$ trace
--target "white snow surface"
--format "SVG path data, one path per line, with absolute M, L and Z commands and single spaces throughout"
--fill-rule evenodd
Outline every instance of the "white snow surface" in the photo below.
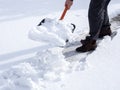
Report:
M 112 19 L 120 14 L 120 0 L 112 1 L 109 7 L 109 11 L 110 19 L 112 26 L 112 30 L 118 32 L 112 41 L 110 37 L 106 36 L 98 45 L 97 49 L 91 54 L 87 55 L 86 53 L 73 55 L 69 60 L 66 56 L 63 52 L 65 48 L 69 46 L 71 42 L 71 45 L 79 44 L 80 39 L 84 39 L 87 34 L 88 36 L 89 28 L 87 16 L 87 10 L 89 1 L 82 0 L 78 1 L 76 0 L 72 8 L 68 12 L 63 21 L 58 20 L 61 14 L 64 4 L 64 0 L 57 1 L 55 0 L 51 1 L 47 0 L 46 1 L 42 0 L 22 0 L 18 1 L 12 0 L 0 0 L 0 30 L 0 72 L 0 90 L 120 90 L 120 74 L 119 70 L 120 66 L 120 46 L 119 48 L 120 40 L 120 18 L 116 21 L 112 21 Z M 74 23 L 76 25 L 76 29 L 74 33 L 70 33 L 72 28 L 70 23 Z M 40 26 L 37 26 L 43 18 L 46 18 L 46 22 Z M 65 43 L 66 39 L 69 39 L 70 43 Z

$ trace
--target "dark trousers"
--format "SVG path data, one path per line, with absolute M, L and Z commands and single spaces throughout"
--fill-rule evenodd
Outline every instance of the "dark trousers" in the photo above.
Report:
M 107 7 L 110 1 L 111 0 L 91 0 L 89 8 L 88 17 L 89 21 L 90 33 L 89 31 L 90 36 L 94 39 L 97 39 L 99 35 L 100 31 L 102 28 L 103 27 L 110 26 L 108 14 Z

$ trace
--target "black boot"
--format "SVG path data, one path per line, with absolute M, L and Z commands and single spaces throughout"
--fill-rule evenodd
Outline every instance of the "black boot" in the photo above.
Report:
M 81 40 L 82 46 L 77 48 L 76 49 L 77 52 L 83 52 L 92 51 L 96 49 L 97 45 L 96 44 L 96 40 L 94 40 L 89 36 L 87 36 L 85 40 Z
M 110 27 L 109 26 L 107 27 L 102 27 L 101 32 L 100 30 L 99 38 L 102 38 L 107 35 L 111 36 L 112 32 Z

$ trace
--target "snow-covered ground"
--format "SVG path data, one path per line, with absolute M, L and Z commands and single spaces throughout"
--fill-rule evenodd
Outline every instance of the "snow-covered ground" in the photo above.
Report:
M 68 57 L 69 55 L 63 53 L 66 39 L 70 39 L 71 43 L 78 41 L 86 36 L 89 30 L 87 16 L 87 9 L 90 1 L 80 0 L 75 0 L 74 5 L 68 13 L 63 21 L 58 20 L 62 12 L 64 5 L 65 0 L 59 0 L 61 1 L 53 0 L 52 1 L 46 0 L 47 1 L 41 0 L 22 0 L 18 1 L 14 0 L 0 0 L 0 59 L 0 90 L 74 90 L 120 90 L 119 82 L 120 84 L 120 74 L 119 70 L 120 66 L 120 55 L 119 53 L 120 49 L 119 45 L 120 39 L 120 31 L 119 27 L 120 23 L 116 21 L 112 22 L 112 29 L 118 31 L 118 32 L 114 39 L 111 41 L 110 37 L 105 37 L 103 41 L 101 41 L 96 50 L 91 54 L 87 56 L 87 53 L 81 54 L 77 54 L 71 57 L 71 61 Z M 110 18 L 116 17 L 120 12 L 120 1 L 118 0 L 110 2 L 109 11 Z M 44 18 L 50 18 L 47 22 L 41 26 L 37 27 L 36 25 Z M 77 27 L 73 35 L 69 30 L 73 27 L 71 27 L 70 23 L 74 23 Z M 75 42 L 73 45 L 74 46 Z

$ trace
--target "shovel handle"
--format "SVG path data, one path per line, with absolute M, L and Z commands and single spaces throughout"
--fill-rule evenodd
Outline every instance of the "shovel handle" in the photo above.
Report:
M 65 6 L 64 10 L 59 20 L 63 20 L 68 9 L 68 8 L 69 7 Z

